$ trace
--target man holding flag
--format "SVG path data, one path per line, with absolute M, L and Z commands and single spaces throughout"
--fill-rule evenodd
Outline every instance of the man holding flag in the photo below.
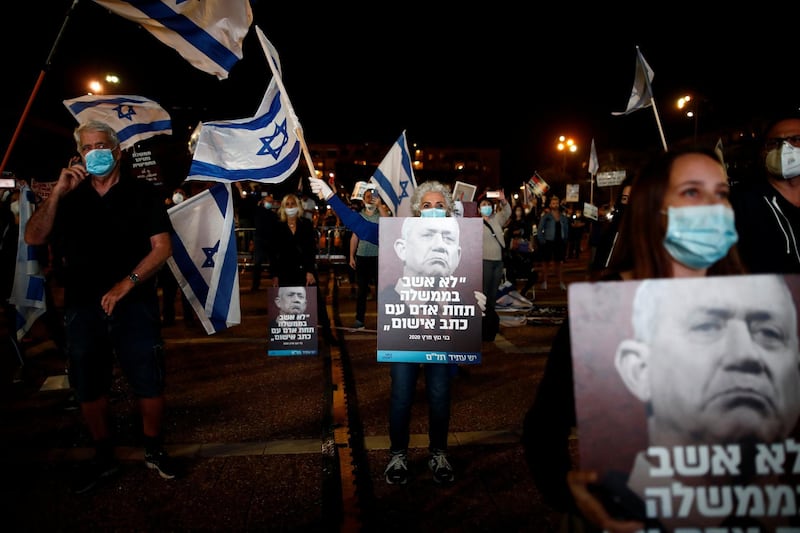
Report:
M 109 422 L 109 398 L 115 357 L 139 403 L 145 447 L 144 458 L 147 467 L 158 471 L 162 478 L 171 479 L 176 476 L 175 466 L 163 448 L 162 422 L 164 411 L 165 366 L 155 276 L 172 252 L 170 237 L 171 224 L 161 197 L 149 182 L 136 179 L 122 171 L 120 142 L 115 130 L 104 122 L 90 121 L 75 128 L 74 136 L 80 157 L 73 157 L 61 173 L 49 196 L 33 213 L 25 229 L 25 242 L 29 245 L 51 244 L 54 256 L 64 269 L 65 330 L 70 383 L 79 402 L 96 450 L 95 457 L 86 464 L 73 488 L 75 493 L 84 493 L 118 471 Z

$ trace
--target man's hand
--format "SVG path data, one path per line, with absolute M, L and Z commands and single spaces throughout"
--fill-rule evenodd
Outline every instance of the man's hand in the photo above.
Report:
M 88 172 L 78 156 L 71 158 L 67 167 L 62 169 L 58 180 L 53 188 L 53 193 L 59 197 L 73 190 L 88 176 Z
M 310 185 L 312 192 L 318 196 L 321 200 L 326 201 L 334 195 L 333 191 L 330 187 L 324 180 L 317 178 L 313 177 L 309 177 Z

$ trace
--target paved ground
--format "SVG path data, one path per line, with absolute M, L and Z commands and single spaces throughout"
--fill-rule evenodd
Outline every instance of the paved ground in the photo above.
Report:
M 529 478 L 519 441 L 523 416 L 534 395 L 556 327 L 549 312 L 565 307 L 566 293 L 557 288 L 537 292 L 535 303 L 542 307 L 539 318 L 519 327 L 503 327 L 495 342 L 482 344 L 483 364 L 464 366 L 454 382 L 450 446 L 457 479 L 450 487 L 436 486 L 426 468 L 427 415 L 421 382 L 412 421 L 411 481 L 404 487 L 386 485 L 382 475 L 387 456 L 388 367 L 375 361 L 375 332 L 338 329 L 339 347 L 322 344 L 319 357 L 266 357 L 266 290 L 249 293 L 249 273 L 242 273 L 242 324 L 208 337 L 200 327 L 185 324 L 180 315 L 176 325 L 164 329 L 168 358 L 167 447 L 186 471 L 182 478 L 166 482 L 144 467 L 135 406 L 122 378 L 117 378 L 112 407 L 124 469 L 120 475 L 87 495 L 75 496 L 68 491 L 79 460 L 89 455 L 89 440 L 68 389 L 58 388 L 65 363 L 39 320 L 25 345 L 24 366 L 19 372 L 15 352 L 3 344 L 0 392 L 3 530 L 12 531 L 524 531 L 548 533 L 557 530 L 558 517 L 543 504 Z M 346 283 L 329 298 L 334 322 L 341 327 L 354 322 L 354 300 Z M 567 281 L 584 281 L 582 264 L 568 264 Z M 367 327 L 375 327 L 375 301 L 368 305 Z M 55 390 L 41 390 L 45 383 Z

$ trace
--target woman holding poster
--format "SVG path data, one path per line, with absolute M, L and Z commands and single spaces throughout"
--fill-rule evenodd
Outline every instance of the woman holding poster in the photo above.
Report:
M 686 151 L 672 151 L 659 155 L 645 167 L 633 182 L 630 203 L 622 219 L 619 239 L 611 260 L 611 273 L 603 279 L 610 280 L 695 277 L 744 273 L 735 245 L 736 237 L 732 210 L 728 200 L 729 184 L 725 168 L 713 151 L 695 149 Z M 618 513 L 602 504 L 619 503 L 617 495 L 600 491 L 598 471 L 573 470 L 568 439 L 576 422 L 572 358 L 569 322 L 565 322 L 554 341 L 536 397 L 524 421 L 523 442 L 532 475 L 544 498 L 554 507 L 566 513 L 566 519 L 583 525 L 587 531 L 604 530 L 615 532 L 630 532 L 643 529 L 646 516 L 632 514 L 627 510 Z

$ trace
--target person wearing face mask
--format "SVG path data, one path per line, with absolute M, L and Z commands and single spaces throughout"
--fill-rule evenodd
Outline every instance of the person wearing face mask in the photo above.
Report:
M 483 221 L 483 278 L 482 291 L 487 297 L 487 304 L 483 324 L 482 339 L 486 342 L 493 342 L 499 330 L 499 317 L 496 311 L 496 295 L 506 267 L 512 265 L 506 265 L 504 260 L 505 250 L 505 241 L 503 228 L 511 216 L 512 211 L 501 188 L 499 192 L 498 204 L 501 208 L 495 212 L 494 202 L 490 199 L 485 197 L 479 201 L 479 211 Z
M 756 273 L 800 273 L 800 114 L 794 112 L 779 117 L 768 125 L 763 136 L 762 156 L 765 174 L 763 178 L 734 184 L 731 193 L 731 203 L 736 214 L 737 229 L 740 239 L 738 246 L 743 260 L 750 271 Z
M 620 234 L 612 255 L 609 269 L 601 281 L 731 275 L 747 273 L 736 250 L 737 235 L 729 195 L 729 185 L 725 167 L 714 152 L 709 150 L 691 149 L 663 153 L 648 163 L 631 183 L 630 200 L 620 226 Z M 569 323 L 565 322 L 557 332 L 534 400 L 524 419 L 522 441 L 527 461 L 534 481 L 547 503 L 564 514 L 564 519 L 573 527 L 584 527 L 586 531 L 637 531 L 643 528 L 641 517 L 613 518 L 610 510 L 605 508 L 590 486 L 597 481 L 597 473 L 572 469 L 569 439 L 576 422 Z
M 270 267 L 273 287 L 317 286 L 317 296 L 318 324 L 321 328 L 321 336 L 328 344 L 332 345 L 338 342 L 332 333 L 330 321 L 325 303 L 325 298 L 318 281 L 318 273 L 316 264 L 317 246 L 317 236 L 311 220 L 304 216 L 300 200 L 296 194 L 287 194 L 281 200 L 278 216 L 280 221 L 275 225 L 274 246 L 270 247 Z
M 121 164 L 122 158 L 117 132 L 104 122 L 90 121 L 78 126 L 73 133 L 78 153 L 62 171 L 49 196 L 36 209 L 26 225 L 25 240 L 28 245 L 50 244 L 57 262 L 63 270 L 66 345 L 69 362 L 69 379 L 95 446 L 95 456 L 84 465 L 72 488 L 75 493 L 85 493 L 119 470 L 109 417 L 109 395 L 115 361 L 121 369 L 132 392 L 138 400 L 145 448 L 144 461 L 148 468 L 156 470 L 162 478 L 173 479 L 178 473 L 176 466 L 164 449 L 162 427 L 165 409 L 165 357 L 160 325 L 156 275 L 172 253 L 170 220 L 162 197 L 151 183 L 133 177 Z
M 429 410 L 429 456 L 427 464 L 435 483 L 446 484 L 455 480 L 455 474 L 447 453 L 451 398 L 451 381 L 457 370 L 457 365 L 437 363 L 421 364 L 417 363 L 391 362 L 390 366 L 391 386 L 389 417 L 390 449 L 389 460 L 384 472 L 385 481 L 389 484 L 405 485 L 409 478 L 408 450 L 410 438 L 411 413 L 419 374 L 424 371 L 426 394 Z M 451 219 L 436 225 L 433 232 L 440 236 L 440 242 L 447 242 L 447 258 L 442 257 L 433 265 L 425 264 L 423 246 L 410 243 L 407 238 L 412 236 L 412 229 L 425 226 L 420 224 L 404 223 L 404 228 L 409 233 L 394 246 L 404 264 L 404 271 L 411 275 L 434 275 L 433 269 L 440 275 L 450 275 L 460 260 L 460 234 L 458 224 Z M 436 218 L 453 217 L 454 204 L 449 186 L 433 180 L 417 185 L 411 197 L 411 210 L 414 217 Z M 347 226 L 362 239 L 378 244 L 378 223 L 372 222 L 351 211 L 322 179 L 309 178 L 312 191 L 333 208 Z M 486 307 L 486 295 L 475 291 L 474 296 L 477 304 L 483 312 Z
M 365 329 L 366 304 L 371 284 L 377 284 L 378 276 L 378 246 L 368 241 L 359 239 L 357 235 L 353 234 L 350 240 L 350 266 L 355 272 L 355 280 L 357 285 L 355 322 L 352 329 Z M 363 199 L 364 206 L 360 212 L 361 216 L 370 221 L 377 223 L 381 215 L 379 208 L 381 201 L 376 189 L 368 189 L 364 192 Z

